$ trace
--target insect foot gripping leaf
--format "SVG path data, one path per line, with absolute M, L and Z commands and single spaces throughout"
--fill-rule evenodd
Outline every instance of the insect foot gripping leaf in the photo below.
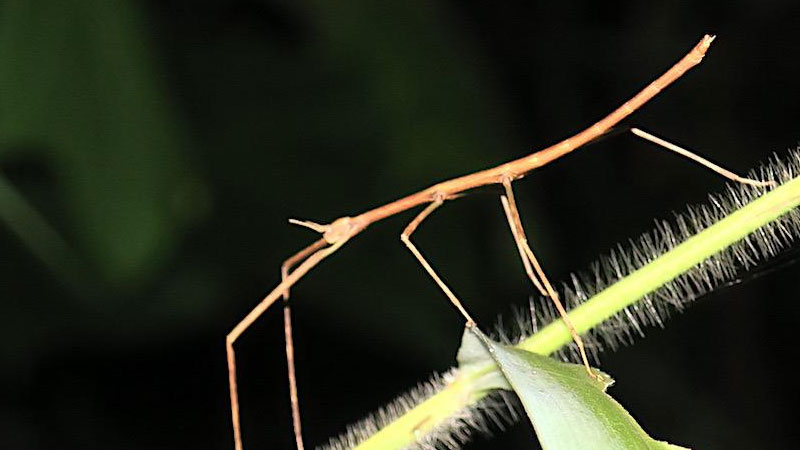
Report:
M 503 345 L 492 341 L 474 326 L 465 333 L 459 355 L 469 355 L 467 367 L 490 372 L 492 359 L 507 380 L 509 384 L 498 383 L 497 388 L 511 388 L 519 397 L 544 450 L 626 450 L 630 449 L 655 450 L 678 450 L 683 448 L 652 439 L 623 407 L 604 392 L 613 382 L 612 377 L 593 369 L 600 376 L 600 380 L 589 377 L 582 365 L 564 363 L 548 357 Z

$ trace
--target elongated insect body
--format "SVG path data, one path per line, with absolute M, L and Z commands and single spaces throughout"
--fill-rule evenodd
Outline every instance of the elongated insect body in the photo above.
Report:
M 284 300 L 284 324 L 286 340 L 286 350 L 295 440 L 298 450 L 303 450 L 299 403 L 296 384 L 291 327 L 291 315 L 288 307 L 289 289 L 307 273 L 370 225 L 401 212 L 417 207 L 425 206 L 399 237 L 465 320 L 468 326 L 475 326 L 474 321 L 461 301 L 426 259 L 411 239 L 411 235 L 424 220 L 447 201 L 477 187 L 501 183 L 505 189 L 503 203 L 513 236 L 518 246 L 523 264 L 530 279 L 554 304 L 570 334 L 589 376 L 594 376 L 589 367 L 588 358 L 582 338 L 567 316 L 558 294 L 553 288 L 527 241 L 515 203 L 511 183 L 533 170 L 543 166 L 579 148 L 606 133 L 701 61 L 715 38 L 707 34 L 685 56 L 634 96 L 596 123 L 572 136 L 535 153 L 494 167 L 435 184 L 423 190 L 356 215 L 342 217 L 329 224 L 293 220 L 293 223 L 309 228 L 321 234 L 321 238 L 286 260 L 281 269 L 282 282 L 257 304 L 226 336 L 226 347 L 229 377 L 231 412 L 236 450 L 243 449 L 239 412 L 234 343 L 270 306 L 280 299 Z M 431 418 L 422 418 L 424 423 L 431 422 Z M 414 432 L 421 432 L 418 425 Z

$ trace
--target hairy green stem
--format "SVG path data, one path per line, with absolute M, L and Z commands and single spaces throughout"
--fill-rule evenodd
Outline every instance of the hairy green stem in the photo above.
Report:
M 638 300 L 729 246 L 741 240 L 759 228 L 775 220 L 800 204 L 800 178 L 795 178 L 746 205 L 667 252 L 648 264 L 630 274 L 570 311 L 569 318 L 579 333 L 584 333 Z M 356 448 L 360 450 L 386 449 L 397 450 L 410 446 L 437 426 L 455 415 L 461 410 L 483 398 L 489 392 L 476 387 L 478 378 L 498 369 L 490 364 L 484 368 L 463 373 L 441 391 L 383 428 Z M 549 355 L 572 341 L 569 331 L 562 321 L 556 320 L 518 344 L 518 348 L 540 354 Z

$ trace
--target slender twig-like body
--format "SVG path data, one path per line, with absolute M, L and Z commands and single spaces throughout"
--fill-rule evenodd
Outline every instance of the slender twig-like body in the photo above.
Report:
M 327 225 L 305 224 L 322 233 L 327 246 L 313 244 L 293 257 L 290 264 L 284 266 L 282 281 L 247 314 L 227 335 L 226 344 L 232 418 L 236 450 L 242 450 L 236 377 L 236 364 L 233 344 L 244 331 L 279 298 L 288 294 L 288 290 L 310 270 L 371 224 L 423 204 L 438 203 L 451 199 L 466 191 L 482 186 L 507 182 L 521 178 L 531 171 L 547 164 L 577 149 L 608 131 L 701 61 L 715 37 L 706 34 L 696 46 L 671 68 L 630 99 L 604 118 L 575 135 L 549 147 L 524 157 L 484 170 L 435 184 L 423 190 L 367 211 L 353 217 L 342 217 Z M 292 390 L 293 416 L 298 424 L 296 391 Z M 295 264 L 305 258 L 292 272 L 288 273 L 288 266 Z M 290 335 L 287 331 L 287 347 L 292 344 Z M 298 431 L 297 441 L 299 448 L 302 444 Z M 290 372 L 294 368 L 290 362 Z
M 605 133 L 655 96 L 662 90 L 700 62 L 715 37 L 706 35 L 692 50 L 671 68 L 633 97 L 607 116 L 581 132 L 549 147 L 529 155 L 492 168 L 439 183 L 419 192 L 365 212 L 355 217 L 353 221 L 364 227 L 383 219 L 422 204 L 432 202 L 437 195 L 454 196 L 462 192 L 481 186 L 502 183 L 504 178 L 519 179 L 529 172 L 545 165 L 577 149 Z

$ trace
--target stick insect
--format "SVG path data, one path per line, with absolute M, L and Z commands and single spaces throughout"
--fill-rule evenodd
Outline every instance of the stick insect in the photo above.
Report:
M 227 335 L 226 343 L 232 420 L 236 450 L 242 450 L 241 432 L 234 343 L 272 304 L 283 298 L 285 343 L 294 434 L 298 450 L 304 450 L 295 369 L 289 289 L 313 268 L 371 225 L 386 218 L 419 206 L 426 205 L 403 230 L 400 239 L 463 317 L 468 328 L 477 326 L 463 304 L 432 267 L 412 241 L 411 236 L 425 219 L 447 201 L 458 197 L 468 190 L 487 185 L 502 185 L 501 203 L 525 271 L 532 284 L 542 295 L 551 299 L 578 348 L 581 359 L 589 376 L 597 376 L 590 369 L 583 341 L 566 315 L 566 311 L 529 244 L 520 217 L 512 187 L 514 181 L 602 136 L 701 61 L 716 36 L 706 34 L 688 53 L 668 70 L 638 93 L 604 118 L 575 135 L 542 150 L 495 167 L 438 183 L 418 192 L 356 215 L 341 217 L 328 224 L 291 219 L 290 223 L 302 226 L 321 234 L 320 238 L 284 261 L 281 267 L 282 281 L 253 308 Z M 633 134 L 689 158 L 734 181 L 759 186 L 772 184 L 738 176 L 686 150 L 634 127 Z

